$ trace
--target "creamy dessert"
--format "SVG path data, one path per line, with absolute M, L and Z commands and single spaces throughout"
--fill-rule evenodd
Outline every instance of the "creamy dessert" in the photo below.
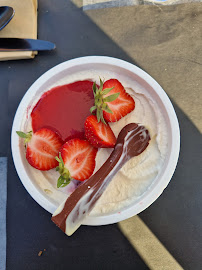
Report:
M 76 73 L 72 76 L 68 76 L 62 81 L 57 82 L 57 85 L 53 85 L 47 89 L 45 89 L 36 96 L 28 107 L 27 114 L 23 120 L 22 126 L 22 130 L 29 132 L 32 128 L 32 120 L 31 113 L 43 94 L 50 89 L 58 85 L 62 85 L 84 80 L 95 81 L 99 85 L 99 75 L 106 81 L 111 78 L 117 78 L 135 101 L 135 109 L 131 112 L 116 122 L 109 124 L 116 137 L 125 125 L 131 123 L 139 123 L 145 126 L 149 131 L 151 139 L 150 143 L 146 150 L 136 158 L 133 158 L 125 164 L 115 176 L 95 206 L 90 215 L 98 215 L 107 214 L 120 211 L 136 201 L 146 192 L 162 169 L 166 155 L 168 142 L 166 122 L 158 106 L 146 90 L 135 81 L 128 77 L 109 72 L 103 71 L 92 71 Z M 80 181 L 72 180 L 68 186 L 57 188 L 57 180 L 60 174 L 54 169 L 47 171 L 40 171 L 30 166 L 26 166 L 31 178 L 46 196 L 55 204 L 56 208 L 78 187 Z M 113 149 L 109 148 L 100 148 L 97 153 L 96 160 L 96 166 L 94 172 L 95 174 L 110 155 Z M 91 103 L 92 95 L 88 101 L 91 107 Z M 82 137 L 82 132 L 78 135 Z M 62 120 L 65 122 L 65 118 Z

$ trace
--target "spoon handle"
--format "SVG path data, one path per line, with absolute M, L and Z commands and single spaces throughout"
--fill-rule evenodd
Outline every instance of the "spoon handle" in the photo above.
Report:
M 127 161 L 133 157 L 138 155 L 145 150 L 149 143 L 150 137 L 148 131 L 143 127 L 133 123 L 133 126 L 129 125 L 124 128 L 120 133 L 116 144 L 114 149 L 110 156 L 107 160 L 97 172 L 85 182 L 78 187 L 67 199 L 63 204 L 61 204 L 55 212 L 52 217 L 52 221 L 59 227 L 68 235 L 71 235 L 79 228 L 83 221 L 93 208 L 104 191 L 114 176 Z
M 53 215 L 52 220 L 55 224 L 63 230 L 69 236 L 73 234 L 79 227 L 82 223 L 85 218 L 90 212 L 102 194 L 113 177 L 117 172 L 119 168 L 118 164 L 120 159 L 122 155 L 116 155 L 118 147 L 116 147 L 108 159 L 98 171 L 90 178 L 76 189 L 64 203 L 60 205 Z M 110 166 L 107 165 L 110 163 Z

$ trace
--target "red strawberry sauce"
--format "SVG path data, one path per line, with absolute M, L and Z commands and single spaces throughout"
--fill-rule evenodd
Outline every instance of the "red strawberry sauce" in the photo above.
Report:
M 32 127 L 34 132 L 44 127 L 49 128 L 57 132 L 61 137 L 65 141 L 71 138 L 84 138 L 84 126 L 85 120 L 90 114 L 90 109 L 94 102 L 93 92 L 92 90 L 93 82 L 85 80 L 86 81 L 79 81 L 69 84 L 56 87 L 48 91 L 43 94 L 31 113 L 32 121 Z

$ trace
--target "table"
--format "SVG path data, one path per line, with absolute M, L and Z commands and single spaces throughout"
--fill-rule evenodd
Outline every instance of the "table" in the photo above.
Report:
M 171 182 L 158 200 L 143 212 L 139 216 L 181 265 L 185 269 L 201 269 L 202 265 L 201 253 L 202 249 L 202 220 L 201 209 L 202 199 L 201 192 L 202 188 L 201 151 L 201 116 L 202 111 L 201 104 L 202 62 L 201 43 L 202 39 L 200 27 L 202 20 L 202 4 L 195 4 L 163 7 L 159 11 L 157 7 L 125 7 L 83 11 L 71 1 L 63 0 L 58 1 L 50 0 L 40 0 L 38 16 L 38 38 L 55 42 L 58 50 L 48 53 L 41 53 L 33 60 L 25 60 L 4 62 L 0 62 L 0 80 L 1 84 L 0 99 L 0 137 L 1 141 L 0 150 L 0 157 L 8 157 L 7 190 L 8 195 L 7 204 L 7 270 L 14 269 L 125 269 L 149 269 L 145 263 L 121 231 L 117 224 L 98 227 L 92 227 L 82 226 L 72 237 L 68 238 L 49 220 L 51 216 L 35 202 L 23 187 L 16 173 L 12 159 L 10 147 L 10 134 L 13 118 L 18 105 L 26 91 L 37 78 L 53 66 L 72 58 L 89 55 L 105 55 L 119 58 L 130 62 L 142 68 L 156 79 L 162 86 L 171 98 L 179 120 L 181 132 L 181 152 L 177 168 Z M 43 251 L 42 255 L 38 256 L 39 251 Z

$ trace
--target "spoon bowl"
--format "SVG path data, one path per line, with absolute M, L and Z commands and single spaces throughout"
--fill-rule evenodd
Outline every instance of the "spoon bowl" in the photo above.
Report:
M 2 30 L 10 21 L 13 17 L 15 13 L 14 9 L 12 7 L 6 6 L 1 6 L 0 9 L 0 30 Z

